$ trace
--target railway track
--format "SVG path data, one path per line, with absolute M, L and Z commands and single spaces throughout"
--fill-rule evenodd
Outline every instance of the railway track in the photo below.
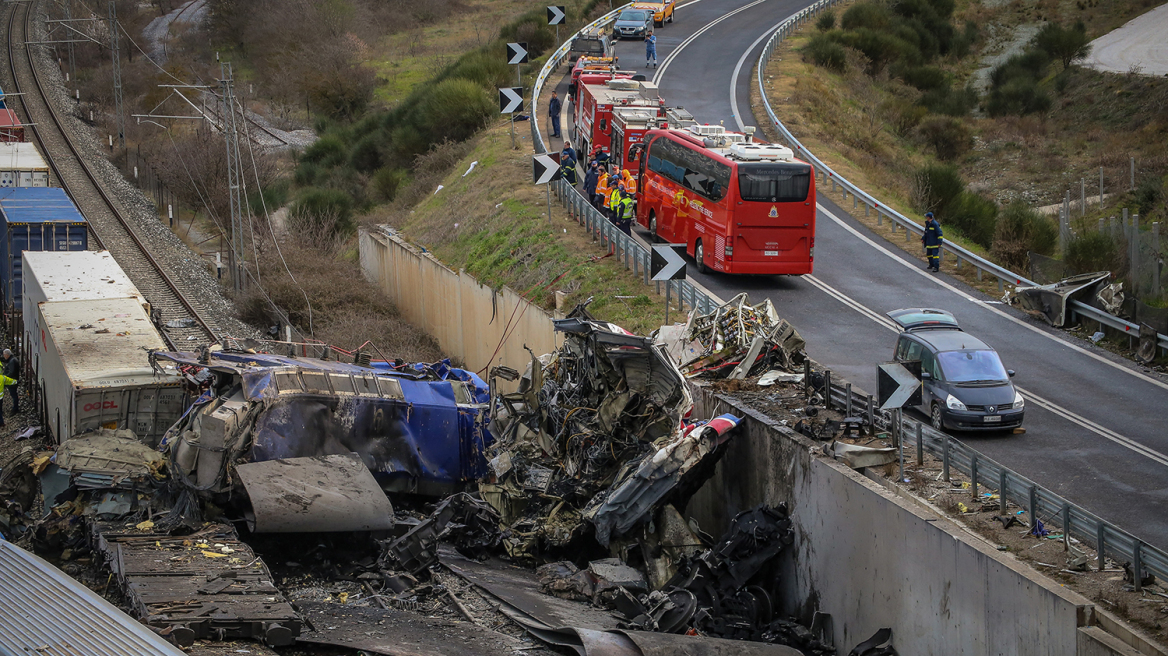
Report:
M 152 305 L 164 337 L 175 350 L 193 350 L 194 346 L 218 341 L 220 331 L 187 296 L 145 245 L 133 221 L 110 196 L 97 174 L 83 156 L 68 129 L 49 99 L 47 90 L 34 62 L 33 46 L 28 45 L 34 14 L 39 2 L 11 3 L 7 19 L 7 52 L 12 80 L 28 125 L 54 175 L 88 221 L 91 233 L 100 247 L 110 251 L 116 261 Z

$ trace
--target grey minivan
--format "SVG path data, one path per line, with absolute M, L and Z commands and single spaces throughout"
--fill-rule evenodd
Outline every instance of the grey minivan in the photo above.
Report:
M 613 25 L 613 33 L 614 39 L 629 38 L 643 38 L 652 28 L 653 12 L 645 9 L 628 8 L 622 11 L 617 17 Z
M 1014 371 L 1006 369 L 996 351 L 977 338 L 963 331 L 952 314 L 944 310 L 915 308 L 898 310 L 887 313 L 902 329 L 897 341 L 894 357 L 897 362 L 921 361 L 922 403 L 919 409 L 927 415 L 935 429 L 980 430 L 1009 430 L 1022 426 L 1025 401 L 1011 383 Z

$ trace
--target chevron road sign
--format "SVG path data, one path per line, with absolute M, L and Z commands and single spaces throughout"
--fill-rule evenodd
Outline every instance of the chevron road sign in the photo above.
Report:
M 651 256 L 651 266 L 650 270 L 653 281 L 663 281 L 685 279 L 686 275 L 686 262 L 674 249 L 674 245 L 653 245 Z
M 500 108 L 501 113 L 506 114 L 522 111 L 523 107 L 523 88 L 519 87 L 505 88 L 498 88 Z
M 533 180 L 534 184 L 541 185 L 547 184 L 561 178 L 561 173 L 560 164 L 558 160 L 558 153 L 551 155 L 537 155 L 533 156 Z
M 566 15 L 564 6 L 548 6 L 547 9 L 548 25 L 559 25 L 565 22 Z
M 507 50 L 508 64 L 515 65 L 529 62 L 527 43 L 510 43 L 507 44 Z
M 879 406 L 881 410 L 901 408 L 906 405 L 913 406 L 922 403 L 922 385 L 919 378 L 920 372 L 920 361 L 904 363 L 894 362 L 878 365 L 878 396 Z

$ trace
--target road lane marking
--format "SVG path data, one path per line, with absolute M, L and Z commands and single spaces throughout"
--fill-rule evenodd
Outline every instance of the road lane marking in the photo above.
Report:
M 674 58 L 698 37 L 719 23 L 737 14 L 761 3 L 766 2 L 766 0 L 755 0 L 754 2 L 722 15 L 704 26 L 686 39 L 673 50 L 663 61 L 660 68 L 656 70 L 652 81 L 659 86 L 662 77 L 669 67 Z
M 1015 389 L 1021 393 L 1026 400 L 1066 420 L 1090 431 L 1104 438 L 1163 465 L 1168 466 L 1168 456 L 1141 444 L 1132 439 L 1092 421 L 1022 387 L 1015 385 Z M 867 307 L 813 275 L 804 275 L 803 279 L 836 300 L 894 333 L 899 334 L 900 330 L 896 324 L 886 317 Z
M 1139 379 L 1157 386 L 1168 391 L 1168 384 L 1112 361 L 1098 354 L 1067 341 L 1056 335 L 1048 333 L 997 308 L 987 304 L 979 303 L 981 307 L 1026 329 L 1051 341 Z M 846 223 L 821 204 L 817 203 L 819 211 L 864 242 L 914 273 L 950 291 L 960 297 L 976 303 L 978 299 L 974 298 L 964 291 L 938 277 L 926 272 L 918 263 L 906 261 Z

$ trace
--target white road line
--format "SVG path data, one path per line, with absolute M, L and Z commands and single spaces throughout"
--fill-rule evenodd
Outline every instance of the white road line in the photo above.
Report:
M 982 308 L 1014 323 L 1061 346 L 1093 359 L 1108 366 L 1168 391 L 1168 384 L 1122 365 L 1040 329 L 988 304 L 981 303 L 964 291 L 938 277 L 928 273 L 919 265 L 906 261 L 846 223 L 823 206 L 817 203 L 818 210 L 858 238 L 915 274 L 952 292 L 962 298 L 975 303 Z
M 1015 389 L 1022 393 L 1027 401 L 1045 409 L 1060 417 L 1147 458 L 1159 464 L 1168 466 L 1168 456 L 1088 419 L 1028 390 L 1015 385 Z M 806 275 L 802 278 L 826 294 L 881 326 L 895 333 L 899 333 L 899 328 L 891 320 L 853 299 L 822 280 L 810 275 Z M 832 217 L 831 213 L 820 207 L 821 211 Z
M 655 73 L 652 81 L 659 85 L 662 77 L 673 60 L 681 51 L 702 34 L 721 22 L 743 11 L 766 1 L 767 0 L 756 0 L 751 3 L 723 15 L 707 24 L 686 39 L 680 44 L 665 58 L 660 67 Z
M 745 126 L 740 114 L 737 99 L 737 81 L 739 77 L 742 66 L 747 58 L 760 42 L 768 38 L 788 19 L 786 18 L 766 31 L 749 46 L 738 61 L 731 76 L 730 89 L 731 108 L 734 119 L 740 131 L 744 130 Z

